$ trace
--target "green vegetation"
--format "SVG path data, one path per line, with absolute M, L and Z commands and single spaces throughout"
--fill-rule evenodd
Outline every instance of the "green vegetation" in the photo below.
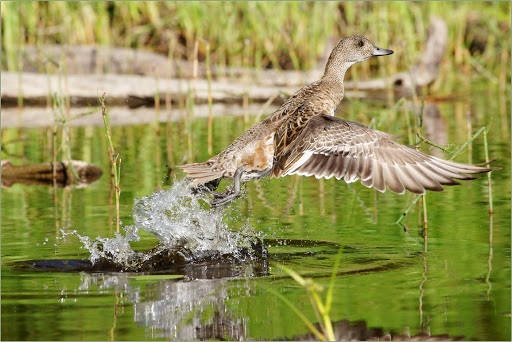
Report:
M 449 160 L 453 159 L 463 152 L 483 131 L 484 133 L 484 139 L 485 161 L 488 165 L 489 161 L 487 143 L 487 138 L 486 133 L 487 131 L 485 127 L 481 127 L 476 133 L 472 135 L 470 139 L 469 139 L 452 153 L 450 155 Z M 422 204 L 424 212 L 424 229 L 427 230 L 427 223 L 426 194 L 424 195 L 417 195 L 410 204 L 400 216 L 396 222 L 397 224 L 402 225 L 402 220 L 406 217 L 408 213 L 421 197 L 423 199 Z M 435 144 L 420 136 L 423 142 L 428 143 L 433 146 L 440 149 L 444 152 L 448 152 L 446 149 L 442 148 Z M 489 183 L 490 185 L 491 178 L 491 174 L 489 173 L 487 174 Z M 488 202 L 492 203 L 492 195 Z M 426 234 L 424 237 L 427 238 Z M 492 208 L 491 203 L 490 206 Z
M 21 68 L 17 46 L 55 44 L 94 44 L 148 49 L 176 58 L 192 59 L 196 41 L 209 43 L 199 45 L 198 58 L 203 62 L 206 58 L 208 45 L 211 50 L 211 64 L 263 68 L 305 69 L 314 67 L 322 56 L 330 39 L 357 32 L 368 35 L 381 45 L 401 51 L 385 61 L 376 59 L 357 68 L 356 77 L 368 75 L 371 69 L 378 68 L 384 73 L 389 73 L 413 62 L 424 40 L 430 15 L 439 16 L 447 22 L 449 38 L 448 54 L 450 63 L 447 68 L 457 68 L 465 73 L 473 69 L 484 77 L 497 81 L 497 71 L 508 71 L 510 44 L 509 4 L 505 2 L 428 2 L 422 3 L 390 2 L 200 2 L 67 2 L 2 2 L 2 47 L 5 52 L 4 68 L 15 70 Z

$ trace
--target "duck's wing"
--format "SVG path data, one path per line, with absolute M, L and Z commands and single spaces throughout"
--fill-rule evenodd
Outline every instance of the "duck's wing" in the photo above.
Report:
M 442 185 L 451 185 L 458 184 L 456 180 L 474 179 L 469 174 L 488 172 L 492 169 L 444 160 L 421 152 L 395 142 L 392 136 L 380 131 L 374 130 L 360 124 L 325 115 L 319 115 L 311 119 L 301 133 L 274 162 L 273 175 L 277 177 L 295 174 L 309 176 L 313 175 L 318 178 L 342 178 L 348 183 L 360 180 L 363 185 L 383 192 L 388 188 L 395 193 L 402 193 L 406 190 L 416 193 L 423 193 L 427 190 L 442 191 Z

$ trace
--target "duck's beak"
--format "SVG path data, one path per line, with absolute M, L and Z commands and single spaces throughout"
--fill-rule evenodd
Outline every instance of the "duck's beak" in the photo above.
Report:
M 383 49 L 378 47 L 374 47 L 373 54 L 371 55 L 376 56 L 382 56 L 389 55 L 393 53 L 393 50 L 387 49 Z

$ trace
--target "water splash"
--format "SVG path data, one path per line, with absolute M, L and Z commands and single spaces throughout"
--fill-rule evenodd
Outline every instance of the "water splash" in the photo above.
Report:
M 241 244 L 249 242 L 243 239 L 243 235 L 250 235 L 253 231 L 247 224 L 242 233 L 235 233 L 231 231 L 223 220 L 224 211 L 221 209 L 209 210 L 200 205 L 204 197 L 192 194 L 186 182 L 178 181 L 170 190 L 160 191 L 136 201 L 133 215 L 136 228 L 144 230 L 153 234 L 166 246 L 173 247 L 180 245 L 190 250 L 199 251 L 215 250 L 223 254 L 235 254 Z
M 248 224 L 244 224 L 243 228 L 237 232 L 230 230 L 227 224 L 223 221 L 224 209 L 209 209 L 205 202 L 206 196 L 192 193 L 190 187 L 186 181 L 181 180 L 176 182 L 170 189 L 159 191 L 135 201 L 133 212 L 134 225 L 123 227 L 124 234 L 116 233 L 114 238 L 98 237 L 94 240 L 87 236 L 80 235 L 77 231 L 66 232 L 62 231 L 62 237 L 71 234 L 77 236 L 83 245 L 90 253 L 90 260 L 93 264 L 101 260 L 107 260 L 126 269 L 135 269 L 140 265 L 164 250 L 174 250 L 185 259 L 193 259 L 206 253 L 222 256 L 228 255 L 237 258 L 243 259 L 252 248 L 255 240 L 260 238 Z M 135 252 L 129 244 L 140 239 L 139 233 L 141 229 L 157 237 L 159 241 L 159 247 L 147 252 Z

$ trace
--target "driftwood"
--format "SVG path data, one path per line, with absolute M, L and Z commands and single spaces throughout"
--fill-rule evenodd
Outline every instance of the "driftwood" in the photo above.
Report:
M 2 161 L 1 166 L 1 180 L 4 187 L 9 187 L 16 183 L 31 185 L 42 185 L 64 187 L 70 186 L 79 187 L 84 187 L 100 178 L 102 174 L 102 170 L 98 167 L 82 161 L 73 160 L 69 162 L 57 162 L 54 167 L 53 162 L 27 165 L 13 165 L 8 161 Z
M 39 105 L 46 104 L 53 93 L 70 97 L 71 105 L 96 105 L 97 99 L 105 91 L 109 104 L 134 106 L 141 105 L 153 105 L 156 97 L 163 99 L 168 96 L 175 104 L 192 96 L 195 103 L 208 103 L 208 82 L 203 79 L 191 79 L 189 71 L 193 69 L 189 62 L 170 62 L 168 58 L 147 52 L 138 52 L 127 49 L 114 49 L 78 46 L 75 52 L 69 47 L 54 47 L 44 48 L 45 54 L 34 48 L 25 49 L 24 60 L 27 71 L 42 70 L 37 65 L 37 60 L 54 61 L 56 65 L 62 64 L 60 70 L 65 76 L 27 72 L 17 73 L 3 72 L 1 76 L 2 88 L 2 105 L 16 105 L 21 96 L 24 105 Z M 211 83 L 211 97 L 214 102 L 231 103 L 243 103 L 245 97 L 252 102 L 263 102 L 282 93 L 289 95 L 297 90 L 302 85 L 320 77 L 322 70 L 315 70 L 307 72 L 291 71 L 259 70 L 236 68 L 221 69 L 213 66 L 214 78 Z M 445 23 L 440 19 L 433 17 L 430 24 L 428 38 L 420 59 L 409 71 L 400 73 L 387 78 L 353 82 L 345 82 L 346 98 L 364 98 L 387 97 L 387 91 L 392 89 L 396 95 L 406 96 L 412 94 L 414 90 L 432 83 L 438 75 L 439 67 L 447 42 L 447 31 Z M 101 74 L 98 72 L 132 72 L 140 75 L 125 75 Z M 204 64 L 197 68 L 197 76 L 203 76 Z

